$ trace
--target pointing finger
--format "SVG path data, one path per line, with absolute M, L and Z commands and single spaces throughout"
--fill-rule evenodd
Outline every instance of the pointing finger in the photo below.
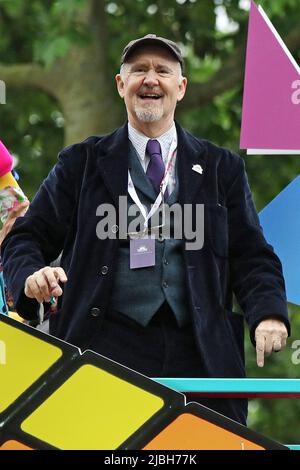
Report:
M 265 337 L 262 335 L 257 335 L 256 342 L 256 352 L 257 364 L 259 367 L 263 367 L 264 366 L 264 362 L 265 344 Z

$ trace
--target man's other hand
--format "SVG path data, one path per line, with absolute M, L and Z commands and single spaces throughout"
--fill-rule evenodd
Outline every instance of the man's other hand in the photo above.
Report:
M 64 270 L 59 267 L 52 268 L 52 267 L 47 266 L 32 274 L 26 279 L 25 284 L 24 292 L 27 297 L 36 299 L 39 303 L 46 302 L 50 302 L 50 297 L 57 297 L 61 296 L 63 292 L 61 286 L 60 288 L 59 282 L 64 283 L 68 280 Z
M 286 342 L 288 335 L 287 329 L 283 322 L 279 320 L 275 319 L 268 319 L 260 322 L 255 331 L 256 349 L 256 354 L 257 364 L 260 368 L 264 366 L 264 357 L 270 355 L 273 351 L 277 352 L 281 350 L 286 346 Z

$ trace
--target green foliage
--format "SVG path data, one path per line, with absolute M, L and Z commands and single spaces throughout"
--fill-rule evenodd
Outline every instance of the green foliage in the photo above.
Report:
M 276 2 L 272 2 L 269 0 L 261 0 L 263 1 L 259 2 L 267 13 L 269 17 L 273 19 L 274 16 L 285 18 L 288 13 L 294 11 L 299 7 L 299 3 L 298 0 L 276 0 Z
M 33 60 L 51 67 L 55 60 L 64 56 L 74 44 L 80 45 L 83 47 L 87 44 L 89 39 L 87 30 L 80 20 L 80 15 L 83 14 L 86 4 L 85 0 L 68 0 L 68 2 L 47 0 L 42 2 L 38 0 L 34 0 L 30 2 L 23 2 L 19 0 L 0 0 L 0 21 L 1 31 L 5 38 L 6 46 L 4 51 L 4 44 L 1 40 L 0 47 L 2 61 L 9 62 L 10 58 L 6 59 L 6 55 L 13 53 L 13 60 L 19 62 Z
M 88 32 L 80 22 L 80 13 L 83 13 L 86 3 L 82 0 L 72 0 L 67 2 L 59 1 L 52 2 L 50 9 L 42 12 L 41 17 L 42 22 L 45 24 L 46 28 L 36 39 L 34 46 L 34 52 L 33 56 L 34 60 L 42 63 L 49 67 L 58 59 L 63 58 L 75 44 L 82 47 L 86 46 L 89 42 Z
M 20 185 L 29 199 L 32 199 L 37 189 L 48 173 L 50 168 L 55 164 L 58 151 L 63 145 L 63 118 L 55 103 L 54 103 L 44 94 L 32 91 L 24 93 L 19 91 L 10 91 L 7 104 L 1 108 L 0 137 L 13 155 L 17 157 L 18 161 L 17 168 L 20 178 Z M 8 128 L 7 123 L 12 123 Z

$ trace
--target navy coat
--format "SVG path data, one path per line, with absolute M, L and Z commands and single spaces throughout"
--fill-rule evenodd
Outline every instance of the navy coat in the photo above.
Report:
M 264 238 L 252 200 L 242 159 L 230 151 L 193 136 L 177 125 L 178 139 L 178 154 L 179 200 L 181 204 L 205 204 L 205 237 L 203 249 L 185 252 L 185 266 L 190 304 L 197 343 L 210 376 L 215 377 L 244 377 L 243 315 L 232 313 L 232 298 L 234 293 L 245 314 L 253 342 L 255 329 L 260 321 L 271 316 L 282 320 L 289 329 L 284 283 L 280 261 Z M 50 263 L 63 251 L 61 263 L 68 277 L 63 296 L 59 298 L 58 313 L 50 318 L 50 333 L 84 349 L 88 348 L 105 314 L 109 309 L 114 270 L 119 243 L 117 235 L 100 241 L 96 236 L 96 226 L 100 219 L 96 214 L 97 206 L 106 203 L 118 205 L 118 196 L 127 194 L 129 140 L 126 124 L 111 134 L 100 137 L 93 137 L 65 149 L 60 153 L 58 162 L 43 183 L 24 218 L 19 218 L 4 242 L 2 251 L 5 277 L 19 313 L 27 320 L 37 315 L 37 301 L 25 297 L 23 292 L 25 280 L 32 273 Z M 202 174 L 191 169 L 194 164 L 202 165 Z

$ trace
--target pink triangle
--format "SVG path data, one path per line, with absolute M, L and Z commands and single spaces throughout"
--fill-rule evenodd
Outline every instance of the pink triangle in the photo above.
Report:
M 254 2 L 252 0 L 249 21 L 248 37 L 244 91 L 242 121 L 240 147 L 248 149 L 265 149 L 300 150 L 300 104 L 293 104 L 292 97 L 297 91 L 291 85 L 300 78 L 299 72 L 283 49 L 280 43 Z M 298 86 L 298 98 L 300 98 L 300 91 Z
M 0 139 L 0 177 L 4 176 L 6 173 L 10 172 L 13 166 L 13 158 L 5 146 Z

